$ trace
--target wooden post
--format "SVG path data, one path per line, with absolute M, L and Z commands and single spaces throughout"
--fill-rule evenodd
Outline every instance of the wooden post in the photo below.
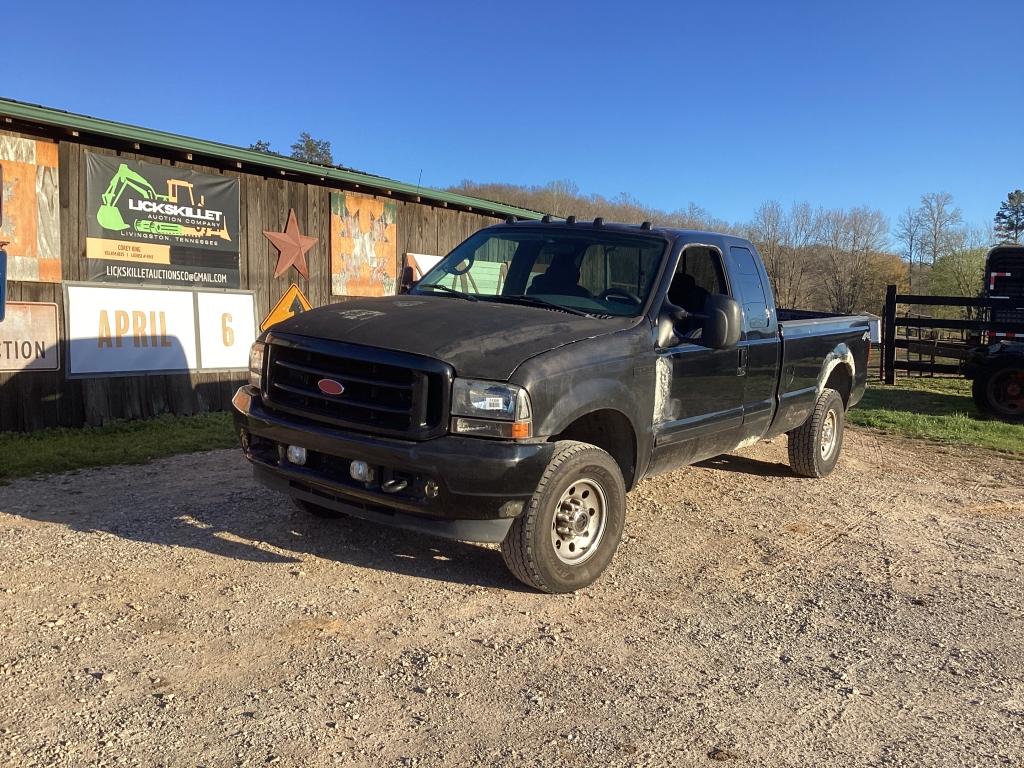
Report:
M 892 284 L 887 286 L 883 322 L 883 360 L 885 383 L 892 386 L 895 382 L 895 357 L 896 349 L 895 344 L 896 328 L 895 324 L 896 316 L 896 298 L 897 286 Z

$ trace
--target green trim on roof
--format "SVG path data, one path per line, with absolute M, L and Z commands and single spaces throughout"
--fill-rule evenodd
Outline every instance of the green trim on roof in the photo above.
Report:
M 0 117 L 4 117 L 91 134 L 105 138 L 136 143 L 142 146 L 173 150 L 235 163 L 330 180 L 381 191 L 419 197 L 424 200 L 467 208 L 482 214 L 492 213 L 503 216 L 513 215 L 528 219 L 540 219 L 543 213 L 464 195 L 432 189 L 355 171 L 318 165 L 220 143 L 149 129 L 25 103 L 0 97 Z

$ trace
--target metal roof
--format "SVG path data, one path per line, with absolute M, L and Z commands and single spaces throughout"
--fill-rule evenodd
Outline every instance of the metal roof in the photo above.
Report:
M 336 183 L 344 186 L 410 200 L 502 217 L 513 215 L 521 218 L 539 219 L 543 213 L 505 204 L 455 193 L 432 189 L 350 169 L 309 163 L 282 156 L 92 117 L 0 97 L 0 118 L 10 129 L 20 126 L 48 129 L 87 144 L 89 137 L 130 144 L 133 151 L 177 154 L 182 161 L 230 166 L 241 171 L 295 178 L 310 183 Z

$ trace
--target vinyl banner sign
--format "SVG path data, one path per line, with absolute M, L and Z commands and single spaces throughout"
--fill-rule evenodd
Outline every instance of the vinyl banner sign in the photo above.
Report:
M 54 371 L 60 368 L 57 328 L 57 305 L 52 303 L 20 302 L 8 302 L 6 306 L 6 316 L 0 326 L 0 371 Z
M 87 231 L 86 252 L 90 281 L 221 288 L 239 288 L 239 185 L 236 178 L 201 173 L 183 168 L 87 153 L 87 194 L 86 203 Z
M 256 335 L 253 297 L 251 293 L 222 293 L 159 289 L 121 288 L 75 284 L 66 286 L 67 300 L 68 376 L 80 377 L 179 372 L 216 369 L 242 369 L 247 367 L 249 348 Z

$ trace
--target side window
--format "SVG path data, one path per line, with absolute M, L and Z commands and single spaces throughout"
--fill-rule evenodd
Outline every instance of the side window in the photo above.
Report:
M 670 286 L 668 297 L 673 304 L 691 312 L 703 312 L 706 297 L 711 294 L 728 294 L 720 257 L 717 251 L 704 247 L 689 247 L 682 254 L 676 273 Z
M 767 303 L 760 275 L 753 254 L 748 248 L 740 247 L 731 247 L 730 251 L 735 267 L 735 281 L 738 294 L 737 299 L 741 302 L 748 329 L 762 329 L 768 327 L 768 318 Z

